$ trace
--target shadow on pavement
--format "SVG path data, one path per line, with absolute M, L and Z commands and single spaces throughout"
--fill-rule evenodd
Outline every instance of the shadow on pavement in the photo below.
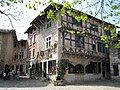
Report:
M 14 80 L 16 79 L 12 80 L 5 80 L 5 81 L 1 79 L 0 80 L 0 87 L 4 88 L 4 87 L 8 88 L 13 87 L 22 88 L 37 87 L 45 87 L 49 85 L 50 85 L 50 83 L 46 81 L 40 80 L 42 79 L 38 80 L 26 78 L 22 78 L 19 80 Z M 116 87 L 120 88 L 120 82 L 108 80 L 99 80 L 97 81 L 85 81 L 73 82 L 75 83 L 64 85 L 66 86 L 70 86 L 68 85 L 73 86 L 105 86 L 112 87 Z
M 22 88 L 27 87 L 44 87 L 49 85 L 49 82 L 44 82 L 46 81 L 32 79 L 26 78 L 22 78 L 19 80 L 14 80 L 16 79 L 12 80 L 4 80 L 0 79 L 0 87 L 16 87 L 18 88 L 21 87 L 19 88 L 24 87 Z
M 73 84 L 67 84 L 69 85 L 73 85 L 78 86 L 82 85 L 83 86 L 106 86 L 115 87 L 119 87 L 120 89 L 120 81 L 116 81 L 108 80 L 100 80 L 96 81 L 80 81 L 82 82 L 78 81 L 80 82 L 76 82 Z

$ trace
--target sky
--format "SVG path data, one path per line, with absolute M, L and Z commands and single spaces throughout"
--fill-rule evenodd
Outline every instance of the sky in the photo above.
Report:
M 3 29 L 15 29 L 16 31 L 18 40 L 25 39 L 27 39 L 27 35 L 23 33 L 29 28 L 30 24 L 30 23 L 33 19 L 34 20 L 35 17 L 39 15 L 40 11 L 44 9 L 43 5 L 42 7 L 41 5 L 38 10 L 32 10 L 25 7 L 26 4 L 18 4 L 13 7 L 11 5 L 10 9 L 8 8 L 2 7 L 4 8 L 1 10 L 6 10 L 6 13 L 13 13 L 13 14 L 15 17 L 15 19 L 11 18 L 12 22 L 12 25 L 11 24 L 7 16 L 3 15 L 0 14 L 0 20 L 1 24 L 0 22 L 0 28 Z M 13 25 L 13 28 L 12 26 Z
M 2 7 L 2 10 L 6 10 L 7 13 L 13 13 L 11 14 L 15 15 L 15 19 L 12 19 L 13 28 L 12 26 L 11 28 L 11 24 L 8 18 L 9 17 L 4 16 L 6 15 L 1 15 L 0 13 L 0 23 L 1 21 L 0 25 L 0 28 L 3 29 L 15 29 L 17 34 L 18 40 L 25 39 L 27 39 L 27 35 L 23 33 L 29 28 L 30 24 L 30 23 L 33 19 L 34 20 L 35 17 L 39 15 L 40 11 L 42 11 L 45 7 L 46 6 L 42 7 L 44 6 L 39 6 L 38 10 L 31 10 L 25 7 L 26 3 L 28 3 L 28 0 L 24 0 L 24 4 L 22 3 L 23 4 L 19 4 L 9 7 L 11 8 L 7 7 Z M 75 8 L 78 8 L 76 9 L 82 10 L 80 6 L 79 6 Z M 88 3 L 83 3 L 83 6 L 86 6 L 87 4 Z M 92 8 L 92 11 L 95 11 L 96 9 L 97 8 Z M 70 2 L 72 2 L 72 0 L 67 0 Z M 89 7 L 87 10 L 86 8 L 86 11 L 88 11 Z M 100 17 L 98 14 L 98 18 Z M 57 1 L 59 0 L 54 0 Z M 92 0 L 88 0 L 90 1 Z M 85 9 L 83 10 L 85 11 Z M 16 19 L 18 20 L 15 20 Z

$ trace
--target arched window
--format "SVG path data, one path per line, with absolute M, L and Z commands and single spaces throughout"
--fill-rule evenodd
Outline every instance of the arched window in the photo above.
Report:
M 74 67 L 75 73 L 84 73 L 84 69 L 83 65 L 79 64 L 78 64 Z
M 97 73 L 97 63 L 95 62 L 90 62 L 90 64 L 89 64 L 85 67 L 86 73 Z
M 74 65 L 73 65 L 70 63 L 68 63 L 68 73 L 74 73 L 75 72 L 74 69 Z

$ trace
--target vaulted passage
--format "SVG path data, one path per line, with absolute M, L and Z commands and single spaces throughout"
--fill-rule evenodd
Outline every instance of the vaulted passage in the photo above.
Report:
M 68 65 L 68 73 L 84 73 L 84 66 L 80 64 L 75 65 L 75 66 L 70 63 Z
M 90 62 L 90 64 L 88 64 L 85 68 L 86 73 L 101 73 L 101 66 L 100 62 Z
M 68 73 L 74 73 L 75 72 L 74 69 L 74 65 L 73 65 L 70 63 L 68 63 Z
M 75 73 L 84 73 L 84 69 L 83 65 L 79 64 L 78 64 L 74 67 Z

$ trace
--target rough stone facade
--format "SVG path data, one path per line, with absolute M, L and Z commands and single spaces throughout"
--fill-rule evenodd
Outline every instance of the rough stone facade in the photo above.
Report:
M 119 49 L 114 49 L 116 48 L 112 49 L 111 48 L 110 55 L 110 63 L 111 75 L 111 79 L 115 80 L 119 80 L 120 82 L 120 62 L 119 53 Z
M 2 30 L 4 29 L 0 30 L 0 70 L 3 71 L 5 70 L 8 65 L 8 68 L 6 69 L 12 69 L 10 67 L 12 63 L 13 58 L 14 46 L 14 42 L 16 39 L 16 34 L 15 30 Z
M 19 40 L 21 41 L 17 41 L 15 44 L 14 49 L 14 58 L 12 62 L 12 65 L 11 66 L 14 71 L 17 71 L 19 69 L 20 70 L 20 74 L 23 75 L 27 74 L 28 72 L 29 63 L 28 54 L 28 45 L 27 40 Z
M 88 20 L 86 22 L 84 21 L 79 22 L 75 21 L 74 17 L 68 16 L 67 15 L 61 16 L 57 14 L 58 18 L 58 22 L 52 22 L 51 20 L 47 20 L 46 16 L 45 15 L 36 17 L 31 23 L 31 25 L 25 33 L 28 33 L 28 38 L 30 54 L 31 64 L 31 66 L 34 62 L 38 68 L 38 72 L 42 74 L 41 76 L 44 77 L 49 77 L 55 80 L 57 75 L 57 65 L 59 60 L 65 59 L 69 61 L 69 63 L 64 79 L 68 81 L 68 82 L 72 82 L 82 80 L 93 80 L 105 78 L 109 78 L 110 76 L 109 63 L 109 59 L 108 55 L 109 49 L 104 46 L 100 39 L 100 36 L 105 34 L 105 32 L 101 27 L 101 20 L 99 20 L 90 16 Z M 82 37 L 77 34 L 82 32 L 86 32 L 86 36 Z M 48 6 L 45 10 L 46 11 L 52 6 Z M 84 38 L 83 42 L 82 40 L 81 42 L 80 38 Z M 34 46 L 34 40 L 36 40 L 35 43 L 36 46 Z M 108 23 L 105 22 L 106 26 Z M 36 38 L 33 36 L 36 35 Z M 32 45 L 30 44 L 32 41 Z M 77 24 L 74 23 L 77 22 Z M 92 30 L 91 28 L 92 25 Z M 82 45 L 84 46 L 79 46 Z

